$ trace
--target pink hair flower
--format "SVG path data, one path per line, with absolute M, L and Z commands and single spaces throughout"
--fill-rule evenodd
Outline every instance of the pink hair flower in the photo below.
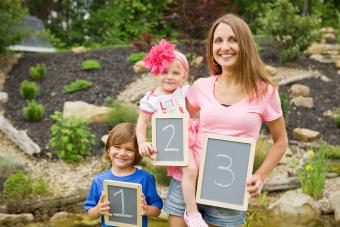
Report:
M 158 45 L 154 45 L 144 59 L 144 65 L 151 70 L 152 75 L 157 75 L 162 74 L 165 69 L 176 59 L 176 57 L 174 53 L 175 47 L 176 46 L 172 44 L 163 39 L 162 38 L 160 42 Z

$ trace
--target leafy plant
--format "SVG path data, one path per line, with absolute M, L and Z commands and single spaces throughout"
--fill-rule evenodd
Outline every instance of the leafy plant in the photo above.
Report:
M 64 87 L 63 92 L 66 93 L 72 93 L 81 90 L 85 90 L 91 87 L 92 87 L 93 83 L 91 81 L 85 80 L 76 80 L 71 83 L 65 86 Z
M 284 93 L 280 93 L 279 95 L 280 97 L 281 107 L 283 114 L 284 117 L 286 117 L 288 112 L 289 106 L 289 101 L 288 96 Z
M 297 174 L 299 179 L 300 185 L 301 183 L 303 193 L 307 194 L 311 196 L 316 199 L 322 198 L 323 194 L 323 190 L 327 172 L 328 170 L 328 166 L 325 155 L 326 154 L 324 149 L 319 149 L 315 155 L 313 150 L 308 150 L 308 158 L 301 168 L 297 170 Z
M 133 38 L 132 42 L 133 46 L 137 48 L 140 51 L 149 51 L 150 47 L 151 48 L 153 40 L 154 40 L 154 36 L 148 32 L 144 32 L 146 31 L 142 32 L 137 36 L 134 38 Z
M 29 121 L 33 122 L 37 122 L 41 120 L 43 116 L 44 112 L 44 106 L 41 104 L 39 104 L 34 100 L 30 101 L 29 101 L 27 106 L 24 107 L 22 111 L 23 113 L 24 118 Z
M 89 70 L 100 69 L 101 67 L 101 65 L 99 61 L 95 60 L 87 60 L 85 61 L 84 61 L 81 63 L 81 67 L 82 69 L 87 71 Z
M 39 93 L 40 90 L 38 85 L 34 82 L 30 82 L 26 80 L 25 80 L 21 83 L 20 88 L 20 94 L 24 99 L 28 99 L 31 100 L 36 98 Z
M 146 53 L 144 52 L 139 52 L 137 53 L 133 53 L 128 57 L 128 61 L 132 62 L 136 62 L 140 60 L 143 60 L 146 55 Z
M 337 128 L 340 128 L 340 115 L 337 115 L 334 120 Z
M 133 105 L 125 103 L 115 100 L 107 99 L 105 103 L 106 106 L 113 108 L 113 109 L 108 118 L 109 123 L 113 126 L 114 126 L 119 123 L 126 122 L 132 122 L 136 123 L 137 122 L 138 114 L 138 109 Z
M 298 13 L 298 9 L 288 0 L 278 0 L 272 3 L 268 3 L 264 5 L 263 13 L 258 16 L 257 21 L 259 26 L 258 31 L 260 34 L 267 35 L 273 38 L 272 45 L 279 50 L 279 56 L 281 62 L 292 60 L 300 56 L 305 49 L 318 37 L 319 33 L 320 22 L 318 19 L 319 15 L 301 16 Z M 285 23 L 282 23 L 282 18 L 284 18 Z
M 256 214 L 257 210 L 256 210 L 252 212 L 248 211 L 247 210 L 246 215 L 244 227 L 251 227 L 251 223 L 254 218 L 255 214 Z
M 265 159 L 272 145 L 267 138 L 262 132 L 257 141 L 255 151 L 255 157 L 254 161 L 253 172 L 257 172 L 255 171 L 260 167 L 262 163 Z
M 86 121 L 80 118 L 71 117 L 73 118 L 64 119 L 60 112 L 55 112 L 51 117 L 55 122 L 51 128 L 51 138 L 49 143 L 52 148 L 57 152 L 58 157 L 64 160 L 69 163 L 73 163 L 78 162 L 84 159 L 84 157 L 88 156 L 92 147 L 95 143 L 95 138 L 88 128 Z
M 171 177 L 167 176 L 167 170 L 165 167 L 155 166 L 147 159 L 143 159 L 141 163 L 142 168 L 146 170 L 155 176 L 156 182 L 161 185 L 165 186 L 169 186 L 171 181 Z
M 25 175 L 23 171 L 21 170 L 20 170 L 15 173 L 11 175 L 5 180 L 4 185 L 4 189 L 3 193 L 7 199 L 23 199 L 31 196 L 38 195 L 43 195 L 48 193 L 49 189 L 48 185 L 45 180 L 41 177 L 37 179 L 33 179 L 30 175 Z
M 323 141 L 320 145 L 319 150 L 321 150 L 325 153 L 325 157 L 328 159 L 340 159 L 340 146 L 333 146 L 328 144 L 324 142 Z
M 29 72 L 30 77 L 34 80 L 40 80 L 44 78 L 47 72 L 46 65 L 42 63 L 39 63 L 34 66 L 30 67 Z
M 27 14 L 27 10 L 23 6 L 21 0 L 0 0 L 0 19 L 1 23 L 0 30 L 0 53 L 4 53 L 7 47 L 15 44 L 19 41 L 25 36 L 27 32 L 23 32 L 20 28 L 22 24 L 22 20 L 23 16 Z
M 0 156 L 0 192 L 4 191 L 3 190 L 3 183 L 7 177 L 22 168 L 22 165 L 14 158 L 16 157 L 4 157 Z

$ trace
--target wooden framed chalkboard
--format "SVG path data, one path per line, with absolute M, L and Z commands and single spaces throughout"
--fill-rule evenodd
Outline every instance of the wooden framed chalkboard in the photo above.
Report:
M 206 134 L 204 140 L 204 144 L 201 156 L 201 159 L 197 189 L 196 200 L 198 203 L 244 211 L 247 210 L 249 195 L 246 189 L 246 178 L 251 176 L 252 172 L 255 150 L 256 141 L 254 139 L 238 138 L 212 134 Z
M 185 114 L 173 114 L 155 114 L 152 118 L 152 144 L 156 147 L 157 151 L 155 161 L 152 163 L 156 165 L 173 166 L 188 166 L 188 116 Z
M 104 180 L 104 192 L 107 197 L 107 199 L 110 203 L 110 210 L 111 216 L 108 215 L 104 215 L 104 220 L 106 225 L 120 226 L 125 227 L 142 227 L 142 217 L 140 214 L 140 206 L 142 187 L 140 184 L 131 183 L 123 182 L 108 180 Z

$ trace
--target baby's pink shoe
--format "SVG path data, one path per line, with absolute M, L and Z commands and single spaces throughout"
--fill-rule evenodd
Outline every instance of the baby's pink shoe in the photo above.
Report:
M 208 227 L 207 223 L 204 221 L 200 213 L 199 212 L 193 215 L 189 216 L 187 216 L 187 212 L 185 210 L 184 215 L 184 220 L 188 227 Z

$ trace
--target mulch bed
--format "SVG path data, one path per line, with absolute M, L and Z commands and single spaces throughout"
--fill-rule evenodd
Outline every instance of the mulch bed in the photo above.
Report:
M 46 157 L 46 153 L 52 153 L 52 157 L 56 157 L 47 145 L 50 138 L 50 128 L 53 122 L 49 117 L 55 111 L 62 111 L 64 102 L 81 100 L 91 104 L 102 105 L 106 97 L 116 98 L 120 91 L 124 90 L 125 86 L 138 77 L 132 70 L 132 63 L 127 61 L 127 57 L 136 50 L 132 48 L 110 48 L 108 49 L 97 50 L 81 54 L 68 53 L 42 54 L 31 53 L 24 55 L 8 74 L 4 87 L 5 92 L 9 94 L 9 99 L 5 107 L 5 116 L 10 119 L 12 123 L 17 129 L 26 130 L 28 134 L 42 149 L 41 157 Z M 311 67 L 317 69 L 332 80 L 331 82 L 324 82 L 319 79 L 308 79 L 298 82 L 311 87 L 311 95 L 314 99 L 314 108 L 309 109 L 290 106 L 287 118 L 287 130 L 289 138 L 292 139 L 292 130 L 296 127 L 303 127 L 319 131 L 326 142 L 333 144 L 340 145 L 340 130 L 336 126 L 333 119 L 323 116 L 323 112 L 327 110 L 333 110 L 340 105 L 340 77 L 337 73 L 334 64 L 322 64 L 304 57 L 295 63 L 302 67 Z M 23 119 L 22 108 L 27 102 L 19 96 L 19 88 L 22 81 L 26 79 L 30 80 L 28 74 L 29 67 L 38 63 L 45 63 L 48 70 L 47 77 L 41 81 L 36 81 L 40 86 L 40 94 L 36 101 L 45 105 L 45 112 L 44 119 L 38 123 L 30 123 Z M 76 79 L 86 79 L 92 81 L 94 85 L 88 90 L 76 92 L 72 94 L 64 94 L 62 91 L 65 85 Z M 102 123 L 89 125 L 91 129 L 96 135 L 96 145 L 91 152 L 99 156 L 102 152 L 103 146 L 99 139 L 111 128 L 109 124 Z M 101 65 L 101 69 L 87 72 L 82 70 L 80 66 L 81 62 L 90 59 L 100 60 Z M 204 51 L 204 46 L 200 43 L 194 43 L 187 45 L 179 45 L 179 49 L 185 52 L 195 50 L 195 52 L 202 55 Z M 204 66 L 190 69 L 193 76 L 190 81 L 200 77 L 208 75 L 208 71 L 207 64 L 204 62 Z M 273 64 L 277 63 L 277 59 L 271 50 L 262 52 L 262 56 L 265 62 Z M 281 86 L 279 92 L 288 92 L 290 86 Z

